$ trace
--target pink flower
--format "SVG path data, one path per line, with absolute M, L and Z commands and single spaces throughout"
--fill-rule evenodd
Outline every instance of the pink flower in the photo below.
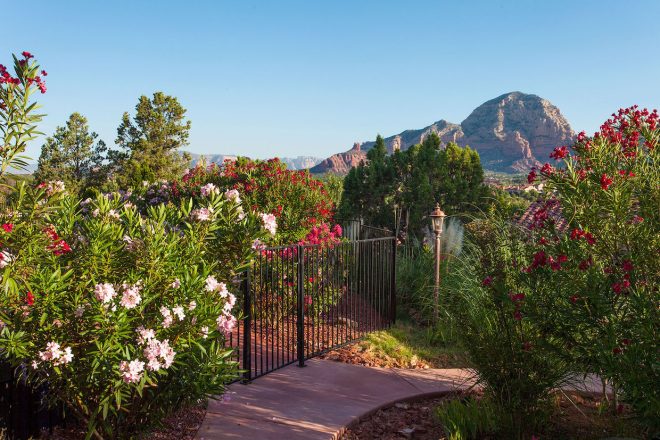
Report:
M 181 286 L 181 282 L 180 282 L 179 278 L 175 278 L 171 285 L 172 288 L 177 289 Z
M 222 332 L 226 336 L 230 336 L 232 329 L 237 325 L 237 321 L 235 317 L 231 315 L 220 315 L 216 320 L 218 331 Z
M 200 330 L 200 332 L 202 336 L 203 339 L 207 339 L 208 338 L 209 330 L 208 326 L 203 326 Z
M 277 230 L 277 224 L 276 217 L 272 214 L 261 213 L 261 217 L 264 227 L 271 235 L 275 235 Z
M 13 261 L 14 257 L 12 254 L 5 250 L 4 250 L 0 252 L 0 269 L 4 268 Z
M 242 201 L 239 192 L 235 189 L 230 189 L 232 190 L 227 190 L 224 194 L 225 198 L 230 201 L 232 201 L 237 204 L 240 204 Z
M 141 302 L 140 289 L 139 285 L 131 285 L 125 284 L 121 287 L 124 289 L 120 305 L 128 309 L 134 308 Z
M 218 188 L 212 183 L 208 183 L 200 188 L 200 192 L 202 196 L 207 197 L 213 194 L 219 193 L 218 192 Z
M 101 284 L 97 284 L 94 290 L 96 299 L 103 303 L 107 303 L 113 300 L 116 295 L 116 292 L 112 284 L 106 283 Z
M 253 250 L 260 251 L 264 250 L 266 247 L 259 239 L 255 239 L 252 244 L 252 246 L 251 246 Z
M 208 221 L 210 220 L 213 213 L 213 212 L 212 208 L 199 208 L 201 209 L 196 209 L 191 212 L 191 216 L 193 220 L 201 222 L 204 221 Z
M 162 327 L 165 328 L 169 328 L 173 322 L 173 318 L 171 313 L 169 309 L 168 308 L 164 306 L 160 308 L 160 312 L 164 319 L 162 323 Z
M 182 321 L 185 317 L 185 315 L 183 307 L 179 306 L 177 306 L 172 309 L 172 313 L 178 317 L 179 321 Z
M 144 370 L 145 363 L 136 359 L 129 362 L 125 361 L 121 361 L 120 364 L 119 369 L 122 374 L 123 382 L 130 383 L 134 383 L 139 382 L 142 376 L 142 373 Z
M 153 329 L 145 329 L 142 325 L 135 330 L 139 334 L 138 338 L 138 342 L 140 345 L 153 339 L 155 339 L 155 333 Z

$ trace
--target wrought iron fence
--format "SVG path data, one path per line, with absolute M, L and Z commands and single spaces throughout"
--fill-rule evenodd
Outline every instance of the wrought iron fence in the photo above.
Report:
M 303 367 L 305 360 L 360 339 L 369 332 L 386 328 L 394 321 L 396 306 L 395 280 L 396 246 L 394 236 L 343 242 L 331 245 L 300 245 L 275 247 L 264 250 L 253 264 L 242 283 L 242 304 L 244 317 L 228 340 L 228 345 L 236 349 L 235 357 L 244 373 L 243 378 L 248 381 L 295 362 Z

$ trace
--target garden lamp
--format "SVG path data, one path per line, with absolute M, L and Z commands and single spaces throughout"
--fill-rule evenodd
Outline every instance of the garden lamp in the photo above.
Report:
M 434 297 L 434 313 L 436 322 L 438 321 L 439 315 L 438 309 L 439 297 L 440 273 L 441 236 L 443 229 L 444 218 L 446 217 L 445 213 L 440 208 L 438 203 L 430 215 L 432 222 L 433 230 L 435 234 L 435 274 Z

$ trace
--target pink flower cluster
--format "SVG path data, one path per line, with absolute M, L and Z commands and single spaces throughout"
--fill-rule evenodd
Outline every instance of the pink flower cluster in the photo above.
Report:
M 123 290 L 122 297 L 120 303 L 124 308 L 130 309 L 134 308 L 141 302 L 140 289 L 140 284 L 130 285 L 126 283 L 122 285 Z
M 144 370 L 145 363 L 136 359 L 129 362 L 125 361 L 120 361 L 119 369 L 122 374 L 123 382 L 130 383 L 135 383 L 140 381 Z
M 67 364 L 72 361 L 73 357 L 72 351 L 70 347 L 62 348 L 59 343 L 50 341 L 52 342 L 47 343 L 45 351 L 39 352 L 39 358 L 43 361 L 49 361 L 53 363 L 53 365 L 58 365 Z M 33 366 L 37 366 L 34 363 Z
M 104 303 L 108 303 L 112 301 L 116 295 L 116 292 L 113 285 L 109 283 L 103 283 L 101 284 L 97 284 L 94 289 L 96 299 Z
M 217 186 L 212 183 L 208 183 L 200 188 L 200 192 L 202 196 L 207 197 L 213 194 L 217 194 L 219 191 L 217 187 Z
M 261 217 L 264 227 L 271 235 L 275 235 L 277 230 L 277 221 L 275 215 L 271 214 L 261 213 Z
M 225 192 L 224 195 L 227 200 L 232 201 L 237 204 L 240 204 L 242 201 L 240 197 L 239 191 L 235 189 L 230 189 Z
M 157 371 L 162 368 L 167 369 L 173 364 L 176 353 L 169 344 L 169 340 L 158 341 L 157 339 L 153 338 L 146 342 L 146 346 L 144 349 L 143 353 L 148 362 L 147 363 L 147 370 L 152 371 Z
M 210 221 L 213 213 L 213 209 L 211 208 L 199 208 L 201 209 L 196 209 L 191 212 L 191 218 L 196 221 L 200 222 L 205 221 Z
M 206 290 L 210 292 L 218 292 L 221 298 L 225 299 L 225 303 L 223 307 L 223 312 L 216 320 L 218 331 L 221 331 L 226 336 L 230 335 L 237 322 L 236 318 L 231 313 L 236 301 L 236 297 L 228 291 L 225 283 L 219 282 L 212 276 L 209 276 L 206 281 Z
M 0 252 L 0 269 L 4 268 L 13 261 L 14 257 L 13 255 L 6 250 L 4 250 Z

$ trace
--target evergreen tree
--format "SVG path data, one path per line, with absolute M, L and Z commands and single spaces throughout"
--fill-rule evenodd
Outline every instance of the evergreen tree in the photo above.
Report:
M 188 164 L 190 158 L 186 156 L 181 156 L 178 150 L 188 144 L 191 122 L 185 119 L 186 110 L 175 97 L 169 96 L 157 91 L 150 100 L 147 96 L 141 96 L 135 108 L 136 113 L 132 120 L 128 113 L 124 113 L 121 124 L 118 128 L 116 143 L 120 149 L 112 151 L 109 156 L 112 161 L 116 179 L 120 186 L 138 185 L 143 181 L 153 181 L 161 179 L 172 179 L 180 176 Z
M 463 148 L 452 142 L 443 147 L 440 137 L 435 133 L 431 133 L 422 143 L 412 146 L 406 151 L 397 151 L 388 157 L 383 137 L 378 136 L 375 145 L 367 154 L 368 161 L 351 170 L 344 180 L 344 189 L 339 211 L 341 218 L 363 218 L 367 224 L 390 228 L 395 228 L 394 209 L 404 212 L 403 217 L 407 219 L 405 227 L 409 233 L 420 237 L 428 224 L 428 214 L 436 203 L 440 203 L 447 214 L 454 215 L 464 215 L 484 208 L 489 189 L 483 184 L 483 172 L 478 153 L 468 147 Z
M 82 193 L 93 188 L 99 188 L 105 180 L 106 176 L 105 155 L 107 148 L 102 140 L 97 141 L 98 135 L 94 132 L 89 131 L 87 119 L 79 113 L 72 113 L 64 126 L 57 127 L 52 137 L 48 137 L 42 147 L 35 176 L 35 180 L 42 182 L 54 180 L 62 180 L 70 191 Z

